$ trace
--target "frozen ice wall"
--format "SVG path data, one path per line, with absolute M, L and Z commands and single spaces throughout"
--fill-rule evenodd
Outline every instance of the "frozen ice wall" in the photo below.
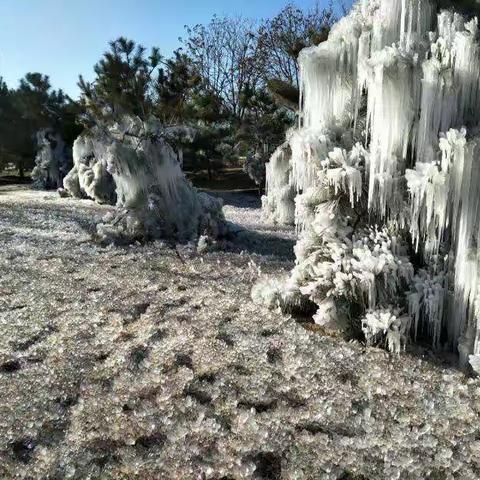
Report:
M 86 195 L 99 202 L 116 203 L 117 212 L 109 216 L 97 228 L 100 238 L 105 241 L 125 242 L 158 238 L 163 238 L 186 242 L 204 237 L 215 238 L 223 233 L 225 226 L 221 201 L 197 191 L 186 178 L 181 168 L 181 159 L 167 141 L 169 133 L 154 119 L 144 122 L 132 117 L 124 117 L 122 121 L 106 128 L 97 127 L 81 135 L 76 141 L 74 147 L 75 166 L 64 182 L 65 188 L 74 196 Z
M 458 348 L 464 363 L 470 355 L 480 355 L 480 297 L 478 244 L 480 240 L 480 154 L 477 135 L 480 112 L 480 48 L 477 18 L 467 20 L 452 9 L 439 11 L 436 2 L 425 0 L 360 0 L 333 28 L 327 41 L 316 47 L 306 49 L 300 54 L 301 96 L 299 129 L 289 134 L 291 180 L 297 194 L 295 220 L 300 235 L 296 249 L 297 263 L 285 291 L 290 296 L 296 291 L 314 301 L 319 307 L 315 320 L 323 324 L 358 324 L 370 341 L 385 341 L 394 352 L 404 347 L 406 338 L 429 338 L 435 348 Z M 283 171 L 275 167 L 278 161 L 276 153 L 267 169 L 267 184 L 275 187 L 268 192 L 271 199 L 282 187 Z

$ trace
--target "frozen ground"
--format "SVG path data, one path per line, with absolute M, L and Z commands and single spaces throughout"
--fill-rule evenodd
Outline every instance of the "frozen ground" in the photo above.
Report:
M 249 292 L 258 271 L 277 272 L 291 267 L 292 231 L 270 229 L 262 223 L 256 200 L 241 194 L 225 194 L 227 216 L 252 231 L 242 236 L 245 245 L 233 245 L 231 251 L 189 258 L 186 253 L 158 244 L 121 249 L 100 247 L 90 242 L 92 219 L 109 209 L 86 201 L 58 198 L 54 193 L 34 192 L 9 186 L 0 189 L 0 479 L 251 479 L 480 479 L 480 384 L 438 360 L 410 355 L 395 359 L 382 351 L 320 335 L 285 316 L 251 304 Z

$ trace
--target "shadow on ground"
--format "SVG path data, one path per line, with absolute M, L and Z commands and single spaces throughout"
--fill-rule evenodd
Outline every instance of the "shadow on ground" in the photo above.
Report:
M 245 229 L 238 232 L 234 241 L 233 242 L 233 251 L 244 252 L 266 256 L 275 256 L 280 260 L 293 262 L 295 258 L 294 251 L 295 241 L 291 239 L 281 237 L 275 234 L 267 233 L 262 233 L 252 230 Z
M 238 191 L 226 190 L 202 190 L 206 193 L 215 197 L 221 198 L 225 205 L 232 206 L 238 208 L 261 208 L 261 199 L 259 195 L 257 190 L 242 190 Z

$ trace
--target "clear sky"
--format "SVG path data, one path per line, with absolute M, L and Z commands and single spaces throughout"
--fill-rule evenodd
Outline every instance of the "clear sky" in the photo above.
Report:
M 237 14 L 258 19 L 274 16 L 289 0 L 0 0 L 0 74 L 10 87 L 15 87 L 21 77 L 30 71 L 36 71 L 49 75 L 53 88 L 61 88 L 74 98 L 79 93 L 76 84 L 80 73 L 90 80 L 93 74 L 92 68 L 106 49 L 109 41 L 122 35 L 132 39 L 148 47 L 159 46 L 165 56 L 179 46 L 178 37 L 184 35 L 184 26 L 208 22 L 213 14 Z M 315 0 L 296 0 L 295 4 L 301 7 L 308 8 L 314 5 Z M 328 0 L 320 0 L 320 6 L 328 5 Z M 352 0 L 345 0 L 344 5 L 349 6 Z

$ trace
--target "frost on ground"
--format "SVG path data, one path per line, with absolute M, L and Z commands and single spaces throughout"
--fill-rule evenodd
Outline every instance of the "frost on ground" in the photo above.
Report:
M 436 360 L 410 355 L 391 357 L 384 351 L 319 335 L 282 314 L 251 303 L 250 290 L 260 268 L 267 275 L 291 270 L 292 231 L 262 226 L 258 201 L 239 194 L 224 195 L 226 218 L 246 228 L 229 250 L 198 256 L 156 242 L 145 246 L 104 248 L 89 241 L 94 219 L 112 209 L 87 200 L 61 199 L 52 193 L 0 188 L 0 471 L 1 479 L 312 479 L 471 479 L 480 478 L 480 383 Z

